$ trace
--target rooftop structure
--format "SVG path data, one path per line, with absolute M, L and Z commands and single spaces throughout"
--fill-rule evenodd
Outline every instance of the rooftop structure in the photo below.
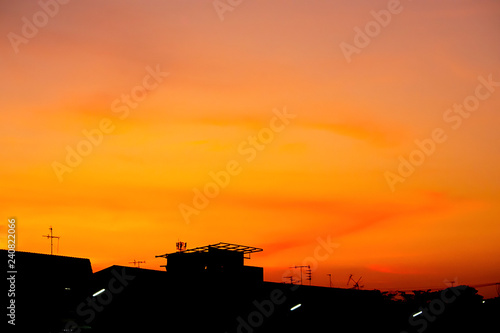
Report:
M 169 255 L 181 252 L 184 253 L 193 253 L 208 252 L 212 249 L 228 250 L 231 251 L 240 252 L 244 254 L 248 254 L 248 257 L 243 257 L 246 259 L 250 259 L 250 253 L 260 252 L 264 249 L 259 248 L 241 245 L 221 242 L 215 244 L 183 250 L 178 251 L 173 253 L 160 255 L 154 257 L 162 257 L 167 258 Z
M 260 252 L 264 250 L 260 248 L 221 242 L 215 244 L 183 250 L 156 256 L 157 257 L 162 257 L 167 259 L 167 265 L 164 266 L 171 277 L 177 277 L 183 280 L 190 279 L 207 279 L 213 281 L 218 280 L 247 283 L 263 281 L 263 269 L 259 267 L 244 266 L 244 259 L 249 259 L 251 253 Z

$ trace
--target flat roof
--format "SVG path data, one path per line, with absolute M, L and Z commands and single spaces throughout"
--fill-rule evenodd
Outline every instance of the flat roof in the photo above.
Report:
M 209 245 L 190 249 L 187 249 L 183 251 L 179 251 L 156 256 L 154 257 L 163 257 L 167 258 L 169 254 L 182 253 L 195 253 L 208 252 L 211 248 L 230 251 L 241 252 L 245 254 L 260 252 L 264 249 L 259 248 L 241 245 L 222 242 L 217 243 Z

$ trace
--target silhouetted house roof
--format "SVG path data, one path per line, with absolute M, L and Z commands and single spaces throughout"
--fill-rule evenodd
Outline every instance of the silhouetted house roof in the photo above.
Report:
M 41 332 L 48 331 L 54 327 L 60 326 L 60 320 L 76 310 L 74 304 L 88 295 L 92 274 L 90 259 L 16 251 L 14 256 L 15 264 L 15 274 L 7 274 L 15 276 L 16 328 L 28 332 L 32 327 Z M 7 260 L 8 250 L 0 250 L 1 257 Z
M 90 259 L 27 252 L 15 251 L 15 267 L 17 271 L 16 281 L 20 283 L 27 283 L 26 288 L 30 290 L 36 290 L 45 289 L 46 293 L 50 293 L 51 295 L 58 294 L 68 288 L 72 289 L 77 289 L 84 285 L 87 285 L 92 277 L 92 271 Z M 0 250 L 3 258 L 7 258 L 8 250 Z M 21 289 L 17 292 L 24 293 Z

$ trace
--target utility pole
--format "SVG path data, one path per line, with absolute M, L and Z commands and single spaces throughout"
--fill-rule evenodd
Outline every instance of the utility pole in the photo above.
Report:
M 327 274 L 328 277 L 329 275 L 329 287 L 332 288 L 331 274 Z
M 42 235 L 42 237 L 47 237 L 48 240 L 50 237 L 50 243 L 51 249 L 50 254 L 53 255 L 53 238 L 57 238 L 59 243 L 59 236 L 53 236 L 53 228 L 51 227 L 49 228 L 50 232 L 50 236 L 49 234 L 45 235 Z

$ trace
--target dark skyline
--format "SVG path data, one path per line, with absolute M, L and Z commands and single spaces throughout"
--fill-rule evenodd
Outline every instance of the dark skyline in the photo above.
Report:
M 318 287 L 299 284 L 266 282 L 261 267 L 249 266 L 248 253 L 259 253 L 262 249 L 225 243 L 218 243 L 199 248 L 173 252 L 164 256 L 167 260 L 166 270 L 161 271 L 115 265 L 93 273 L 89 259 L 21 252 L 16 252 L 15 309 L 15 325 L 9 325 L 9 332 L 33 330 L 40 332 L 124 332 L 150 330 L 195 332 L 199 331 L 248 333 L 284 331 L 288 332 L 321 331 L 327 328 L 336 329 L 348 327 L 351 332 L 363 332 L 367 330 L 390 332 L 429 332 L 484 331 L 496 322 L 500 298 L 484 300 L 475 289 L 462 285 L 446 287 L 436 291 L 420 291 L 388 293 L 375 290 Z M 7 257 L 7 251 L 1 250 L 2 257 Z

